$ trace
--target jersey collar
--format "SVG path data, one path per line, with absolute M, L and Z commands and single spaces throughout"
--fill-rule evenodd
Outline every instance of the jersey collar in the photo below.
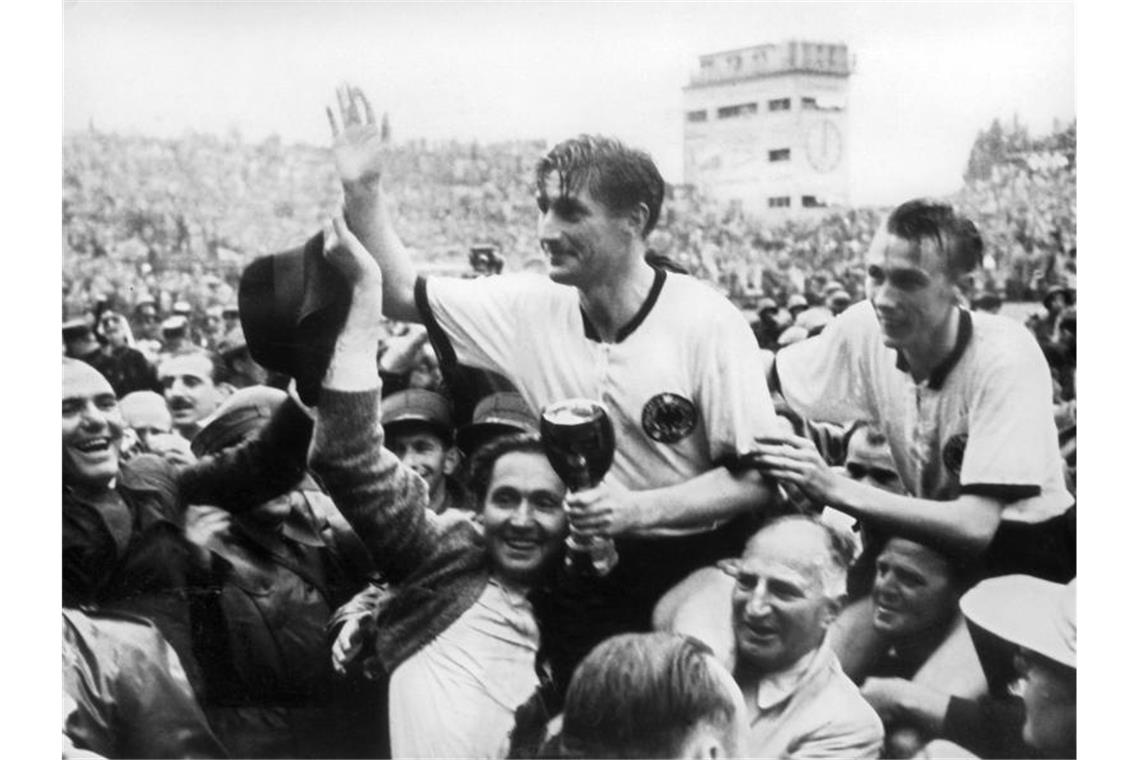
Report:
M 927 386 L 932 390 L 940 390 L 949 374 L 961 358 L 971 340 L 973 331 L 972 320 L 970 312 L 964 309 L 958 309 L 959 318 L 957 338 L 953 350 L 931 373 L 927 381 Z M 896 367 L 901 371 L 909 373 L 909 365 L 901 351 L 896 351 Z
M 667 277 L 665 270 L 655 268 L 654 280 L 647 298 L 633 318 L 618 330 L 615 337 L 615 343 L 620 343 L 635 331 L 646 318 L 656 303 Z M 582 319 L 586 338 L 595 342 L 602 342 L 597 330 L 589 319 L 586 313 L 580 306 L 580 312 Z

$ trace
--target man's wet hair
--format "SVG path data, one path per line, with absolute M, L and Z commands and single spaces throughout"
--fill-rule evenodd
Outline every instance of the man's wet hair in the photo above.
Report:
M 538 435 L 533 433 L 517 433 L 498 437 L 479 448 L 472 457 L 468 486 L 475 500 L 475 509 L 481 512 L 488 493 L 495 464 L 502 457 L 511 453 L 534 453 L 545 457 L 545 451 Z
M 729 730 L 737 709 L 726 678 L 720 678 L 713 672 L 712 650 L 703 643 L 679 634 L 661 633 L 625 634 L 613 637 L 596 646 L 576 669 L 567 693 L 561 734 L 552 742 L 555 750 L 550 756 L 569 758 L 678 758 L 691 732 L 705 724 L 722 731 Z
M 186 353 L 165 357 L 156 365 L 156 370 L 160 370 L 162 365 L 171 359 L 175 359 L 190 356 L 203 356 L 210 362 L 210 370 L 209 375 L 212 382 L 216 385 L 230 382 L 233 372 L 228 362 L 217 352 L 204 349 L 199 349 Z
M 976 225 L 971 221 L 957 214 L 950 205 L 926 199 L 915 199 L 902 204 L 891 212 L 886 224 L 887 232 L 915 244 L 925 240 L 932 240 L 938 247 L 947 272 L 955 277 L 967 274 L 978 268 L 982 262 L 984 244 Z
M 560 195 L 567 195 L 586 190 L 612 213 L 618 214 L 632 211 L 639 204 L 644 204 L 648 210 L 647 220 L 641 232 L 643 238 L 649 235 L 658 221 L 665 193 L 665 183 L 653 160 L 646 152 L 628 147 L 616 139 L 595 135 L 582 135 L 557 144 L 538 162 L 535 175 L 536 195 L 540 200 L 546 197 L 545 182 L 551 173 L 558 174 Z

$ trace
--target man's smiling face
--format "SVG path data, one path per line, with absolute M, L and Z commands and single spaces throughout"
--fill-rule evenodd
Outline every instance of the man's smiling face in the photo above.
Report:
M 481 514 L 488 550 L 495 573 L 504 579 L 518 583 L 529 584 L 537 580 L 557 556 L 569 527 L 563 504 L 565 487 L 543 454 L 531 452 L 512 452 L 503 455 L 495 463 Z
M 733 624 L 740 664 L 764 674 L 777 672 L 790 666 L 821 643 L 827 628 L 838 612 L 838 600 L 828 597 L 824 587 L 823 569 L 827 551 L 820 528 L 812 524 L 786 523 L 765 529 L 750 541 L 743 556 L 736 564 L 736 583 L 732 597 Z
M 583 182 L 580 187 L 564 187 L 559 174 L 551 172 L 546 178 L 536 199 L 539 211 L 538 232 L 540 243 L 549 260 L 549 277 L 556 282 L 580 288 L 587 288 L 609 280 L 630 254 L 638 234 L 635 222 L 628 217 L 614 214 L 590 193 Z
M 123 424 L 116 397 L 108 381 L 95 369 L 80 362 L 65 362 L 63 369 L 62 418 L 62 459 L 64 483 L 89 489 L 106 487 L 119 472 L 119 443 L 122 436 Z
M 872 241 L 866 257 L 867 273 L 866 293 L 878 316 L 885 344 L 890 348 L 905 349 L 925 346 L 934 341 L 940 330 L 953 313 L 957 298 L 953 280 L 946 269 L 938 241 L 928 238 L 917 241 L 910 241 L 880 229 Z

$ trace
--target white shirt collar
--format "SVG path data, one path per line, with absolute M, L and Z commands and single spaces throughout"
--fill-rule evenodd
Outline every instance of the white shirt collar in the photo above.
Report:
M 817 663 L 823 661 L 822 653 L 826 650 L 826 642 L 815 649 L 811 650 L 790 666 L 781 671 L 765 676 L 758 681 L 756 692 L 756 703 L 760 710 L 769 710 L 788 699 L 798 690 L 802 683 L 812 676 L 818 670 Z

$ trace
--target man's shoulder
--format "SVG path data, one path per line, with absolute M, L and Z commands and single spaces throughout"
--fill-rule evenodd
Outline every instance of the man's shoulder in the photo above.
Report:
M 150 453 L 138 455 L 123 463 L 120 468 L 119 481 L 121 487 L 131 490 L 168 490 L 174 487 L 175 479 L 175 467 L 161 457 Z
M 674 317 L 688 324 L 702 329 L 711 323 L 722 325 L 731 322 L 747 327 L 748 323 L 744 313 L 725 296 L 703 281 L 689 275 L 669 272 L 667 276 L 659 297 L 658 305 Z
M 972 323 L 974 335 L 988 347 L 991 345 L 1000 350 L 1010 347 L 1015 347 L 1027 350 L 1036 348 L 1038 344 L 1034 334 L 1024 325 L 1009 317 L 981 312 L 971 312 L 970 316 Z
M 574 288 L 556 283 L 548 277 L 531 272 L 515 272 L 499 275 L 477 278 L 461 278 L 437 276 L 426 277 L 426 286 L 430 292 L 433 288 L 437 290 L 461 289 L 473 293 L 499 294 L 504 293 L 516 293 L 522 295 L 536 294 L 546 297 L 571 297 L 575 295 Z
M 857 685 L 846 675 L 837 657 L 825 644 L 811 668 L 810 676 L 800 683 L 796 690 L 796 699 L 816 718 L 815 722 L 821 725 L 857 727 L 867 725 L 882 725 L 876 713 L 863 697 Z
M 62 614 L 67 623 L 64 631 L 71 630 L 71 639 L 85 641 L 94 640 L 99 642 L 99 646 L 105 646 L 108 641 L 118 650 L 154 649 L 162 639 L 159 629 L 149 618 L 128 612 L 103 608 L 96 610 L 83 610 L 64 608 Z
M 860 744 L 880 742 L 884 733 L 883 724 L 877 713 L 862 695 L 858 687 L 843 671 L 838 659 L 830 651 L 825 653 L 826 659 L 824 666 L 817 673 L 810 686 L 812 701 L 811 711 L 815 718 L 816 728 L 811 731 L 815 739 L 828 739 L 832 741 L 849 741 L 853 744 Z
M 981 372 L 998 373 L 1009 372 L 1022 373 L 1032 365 L 1047 372 L 1047 365 L 1044 354 L 1032 332 L 1023 325 L 1007 317 L 973 312 L 971 316 L 973 333 L 971 350 L 967 352 L 966 359 L 974 373 Z
M 859 688 L 845 673 L 838 659 L 834 654 L 830 654 L 825 674 L 826 681 L 825 698 L 828 702 L 836 704 L 835 721 L 861 726 L 875 727 L 881 732 L 882 726 L 879 716 L 863 696 Z
M 824 330 L 838 330 L 853 334 L 873 336 L 878 339 L 881 335 L 878 319 L 873 305 L 869 299 L 863 299 L 849 307 L 828 323 Z
M 795 361 L 797 357 L 816 357 L 819 351 L 826 351 L 836 360 L 849 361 L 853 359 L 894 362 L 894 352 L 885 347 L 877 316 L 869 300 L 865 299 L 854 304 L 826 324 L 820 334 L 782 348 L 777 353 L 777 360 L 781 367 L 787 366 L 789 361 Z
M 735 313 L 740 313 L 739 309 L 724 295 L 715 289 L 708 283 L 693 276 L 674 272 L 668 272 L 662 290 L 663 296 L 698 301 L 703 304 L 715 305 L 716 308 L 727 309 Z

